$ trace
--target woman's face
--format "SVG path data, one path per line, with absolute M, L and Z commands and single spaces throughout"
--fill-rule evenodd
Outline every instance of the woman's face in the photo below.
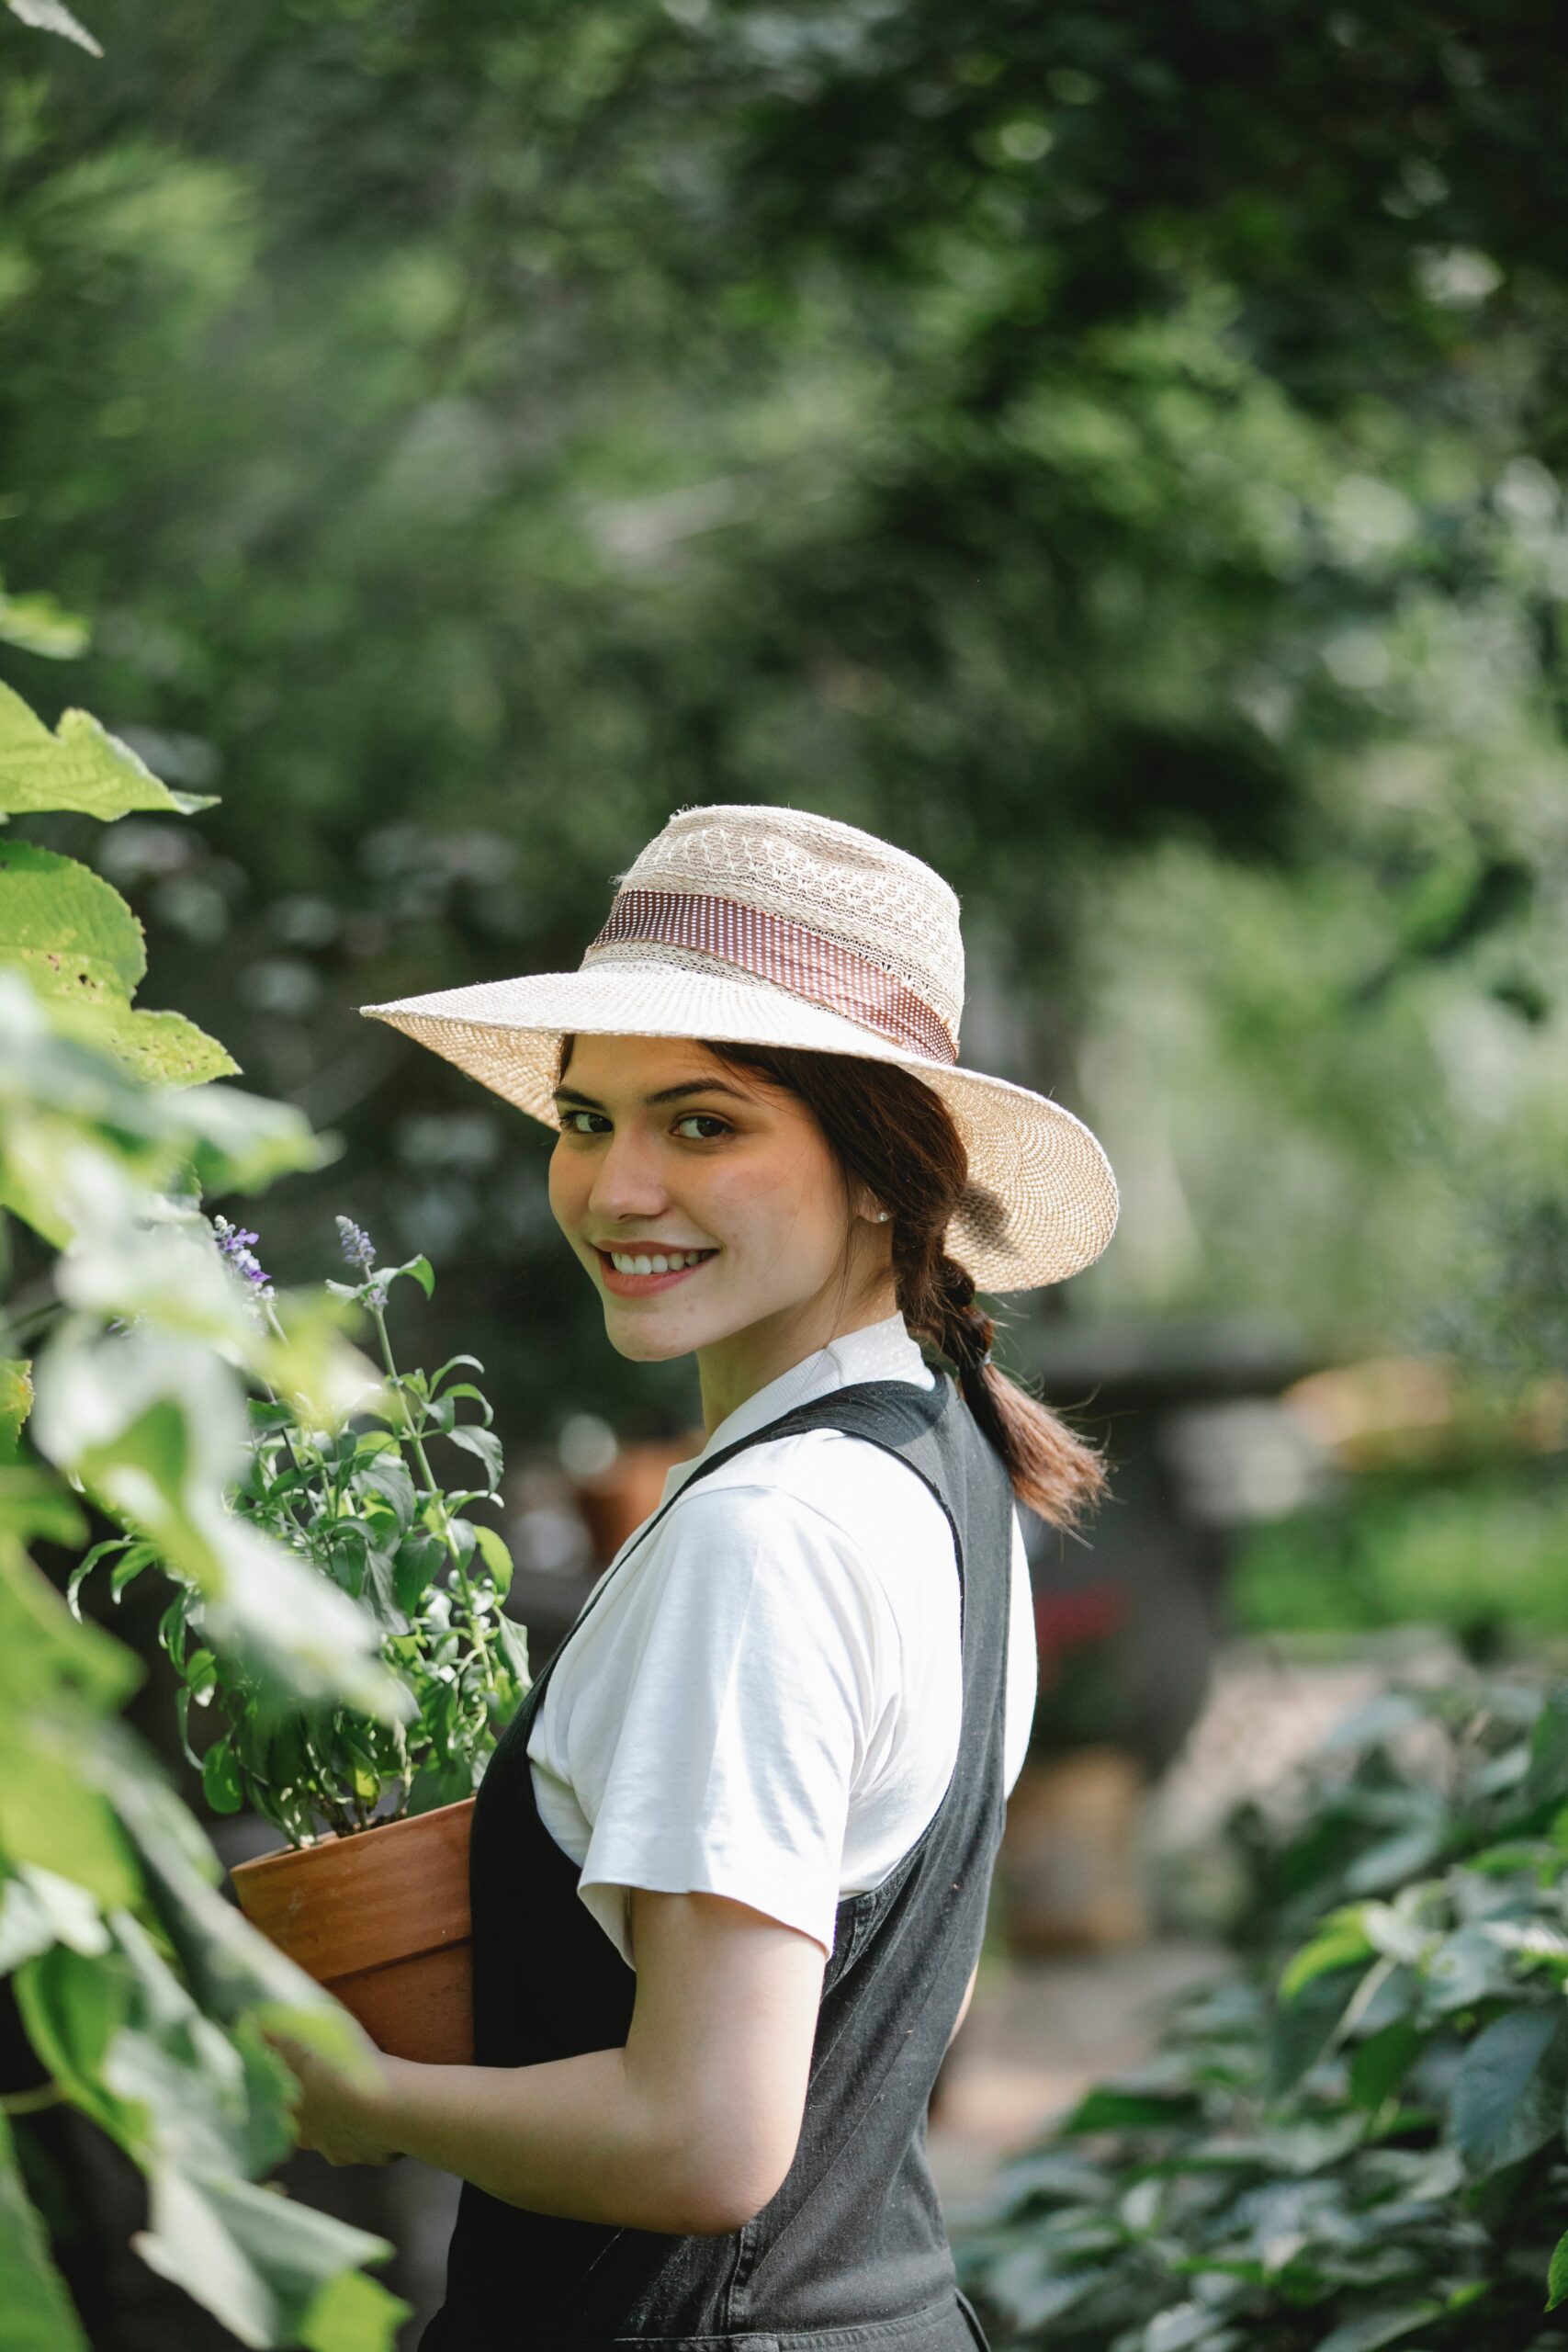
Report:
M 866 1319 L 867 1307 L 893 1311 L 886 1233 L 869 1199 L 852 1200 L 819 1128 L 803 1102 L 754 1073 L 730 1070 L 694 1040 L 580 1035 L 555 1099 L 562 1127 L 549 1166 L 552 1213 L 600 1291 L 610 1341 L 623 1356 L 649 1362 L 705 1350 L 704 1389 L 724 1409 L 828 1340 Z

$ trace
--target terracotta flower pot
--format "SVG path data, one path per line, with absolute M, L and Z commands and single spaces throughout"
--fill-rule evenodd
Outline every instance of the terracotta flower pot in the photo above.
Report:
M 472 1798 L 412 1817 L 384 1824 L 346 1838 L 329 1836 L 312 1847 L 272 1854 L 238 1865 L 231 1874 L 245 1917 L 302 1969 L 336 1996 L 387 2053 L 431 2064 L 464 2064 L 473 2058 L 468 1855 L 473 1806 Z

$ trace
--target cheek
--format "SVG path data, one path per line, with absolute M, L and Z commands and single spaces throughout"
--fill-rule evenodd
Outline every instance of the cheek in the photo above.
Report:
M 812 1258 L 839 1248 L 843 1238 L 844 1216 L 831 1170 L 821 1165 L 819 1155 L 804 1147 L 796 1152 L 763 1155 L 712 1170 L 703 1204 L 714 1232 L 742 1251 L 751 1248 L 773 1255 L 786 1238 L 792 1250 Z
M 583 1159 L 558 1142 L 548 1164 L 548 1196 L 551 1211 L 558 1226 L 569 1227 L 580 1222 L 589 1186 L 588 1171 Z

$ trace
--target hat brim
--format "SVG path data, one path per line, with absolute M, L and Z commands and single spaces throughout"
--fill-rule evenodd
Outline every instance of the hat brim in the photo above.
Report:
M 582 969 L 480 983 L 358 1008 L 430 1048 L 544 1125 L 558 1128 L 553 1102 L 561 1037 L 568 1033 L 683 1037 L 844 1054 L 893 1064 L 918 1077 L 944 1101 L 966 1146 L 973 1197 L 953 1219 L 950 1250 L 987 1293 L 1029 1289 L 1062 1281 L 1093 1262 L 1114 1233 L 1119 1207 L 1116 1182 L 1103 1148 L 1082 1121 L 1049 1098 L 1003 1080 L 912 1053 L 864 1025 L 728 966 L 684 967 L 612 956 Z

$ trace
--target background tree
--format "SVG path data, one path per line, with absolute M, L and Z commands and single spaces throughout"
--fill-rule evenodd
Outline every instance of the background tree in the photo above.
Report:
M 1506 1290 L 1510 1345 L 1528 1354 L 1562 1136 L 1548 1079 L 1561 989 L 1562 594 L 1559 83 L 1540 7 L 1508 5 L 1462 27 L 1436 11 L 1028 6 L 507 6 L 316 0 L 276 11 L 130 7 L 104 61 L 17 34 L 3 139 L 6 577 L 55 583 L 100 618 L 82 691 L 187 785 L 243 770 L 197 850 L 164 824 L 120 834 L 117 872 L 156 929 L 174 1001 L 202 1006 L 255 1078 L 353 1132 L 367 1215 L 446 1256 L 454 1330 L 502 1304 L 488 1357 L 519 1413 L 623 1398 L 547 1233 L 535 1140 L 463 1081 L 352 1020 L 355 1002 L 578 956 L 617 870 L 673 806 L 713 797 L 786 799 L 881 828 L 941 865 L 964 891 L 977 967 L 968 1051 L 1058 1090 L 1100 1125 L 1130 1188 L 1124 1236 L 1055 1311 L 1261 1305 L 1292 1313 L 1322 1344 L 1437 1329 L 1453 1297 Z M 42 703 L 52 684 L 41 647 L 14 674 Z

